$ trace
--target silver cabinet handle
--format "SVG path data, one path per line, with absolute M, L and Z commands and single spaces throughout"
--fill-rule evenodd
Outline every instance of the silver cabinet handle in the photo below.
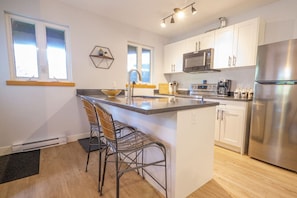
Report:
M 219 118 L 220 110 L 217 110 L 217 120 L 219 120 Z
M 236 56 L 233 56 L 233 66 L 236 66 Z
M 223 117 L 224 112 L 225 111 L 221 110 L 221 120 L 222 122 L 224 118 Z
M 228 59 L 228 66 L 231 66 L 231 56 L 229 56 Z

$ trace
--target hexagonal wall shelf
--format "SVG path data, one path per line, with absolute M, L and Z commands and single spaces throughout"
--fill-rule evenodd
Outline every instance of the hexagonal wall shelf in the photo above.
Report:
M 89 56 L 92 62 L 96 68 L 107 69 L 109 69 L 111 66 L 114 60 L 114 58 L 109 48 L 100 46 L 95 46 L 91 52 Z

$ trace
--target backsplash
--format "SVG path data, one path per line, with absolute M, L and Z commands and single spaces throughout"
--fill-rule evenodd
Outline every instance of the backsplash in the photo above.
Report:
M 255 71 L 255 66 L 250 66 L 248 67 L 244 67 L 236 68 L 224 69 L 220 71 L 222 72 L 206 73 L 199 73 L 195 74 L 183 73 L 170 74 L 166 74 L 166 79 L 169 81 L 177 81 L 178 83 L 178 89 L 189 89 L 191 84 L 194 83 L 201 83 L 204 81 L 202 80 L 207 80 L 207 83 L 217 83 L 219 80 L 224 79 L 228 79 L 232 80 L 231 91 L 233 91 L 237 88 L 253 88 L 254 83 Z

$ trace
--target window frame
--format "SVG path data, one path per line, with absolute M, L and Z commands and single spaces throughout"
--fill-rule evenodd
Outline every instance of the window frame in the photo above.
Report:
M 26 17 L 11 13 L 5 11 L 6 24 L 7 36 L 7 41 L 9 61 L 10 76 L 10 80 L 7 81 L 7 85 L 14 85 L 10 82 L 21 81 L 26 81 L 49 82 L 65 82 L 61 84 L 64 84 L 72 81 L 72 72 L 70 46 L 70 31 L 68 26 L 56 24 L 47 21 Z M 37 53 L 37 57 L 38 77 L 17 77 L 16 73 L 15 56 L 13 40 L 12 29 L 12 25 L 11 20 L 13 19 L 25 23 L 34 24 L 35 30 L 35 34 Z M 65 47 L 66 61 L 66 79 L 58 79 L 49 77 L 49 66 L 47 60 L 47 44 L 46 29 L 47 27 L 62 31 L 64 32 Z M 58 83 L 53 83 L 53 85 L 50 83 L 45 83 L 46 85 L 51 86 L 59 86 Z M 27 83 L 23 83 L 22 85 L 26 85 Z M 28 83 L 30 86 L 33 83 Z M 72 82 L 71 85 L 75 85 Z M 18 85 L 19 83 L 14 84 Z
M 150 55 L 151 53 L 150 60 L 150 82 L 144 82 L 147 83 L 152 83 L 153 81 L 152 76 L 153 78 L 153 73 L 152 75 L 153 69 L 153 60 L 154 48 L 149 46 L 132 42 L 129 41 L 127 47 L 128 50 L 128 48 L 129 46 L 136 47 L 137 51 L 137 70 L 141 72 L 142 70 L 142 51 L 143 49 L 150 50 Z M 127 62 L 127 69 L 129 72 L 128 64 Z M 127 49 L 127 55 L 127 57 L 129 53 L 128 51 Z

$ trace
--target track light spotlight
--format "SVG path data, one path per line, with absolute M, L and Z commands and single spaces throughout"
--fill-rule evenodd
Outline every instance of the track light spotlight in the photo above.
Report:
M 185 15 L 184 10 L 189 7 L 191 7 L 192 16 L 193 15 L 197 13 L 197 11 L 194 7 L 195 2 L 193 3 L 192 3 L 188 5 L 183 8 L 176 8 L 172 9 L 175 11 L 173 13 L 162 19 L 162 21 L 160 25 L 161 25 L 162 28 L 166 27 L 166 25 L 165 20 L 171 17 L 170 23 L 175 23 L 174 16 L 175 15 L 179 18 L 183 18 Z
M 197 11 L 193 6 L 193 4 L 191 10 L 193 15 L 194 15 L 198 12 Z
M 166 27 L 165 19 L 163 19 L 161 23 L 161 27 L 164 28 Z
M 173 16 L 172 14 L 170 23 L 175 23 L 175 21 L 173 17 Z
M 184 14 L 185 15 L 182 9 L 178 8 L 174 8 L 174 11 L 175 13 L 179 19 L 184 18 Z

